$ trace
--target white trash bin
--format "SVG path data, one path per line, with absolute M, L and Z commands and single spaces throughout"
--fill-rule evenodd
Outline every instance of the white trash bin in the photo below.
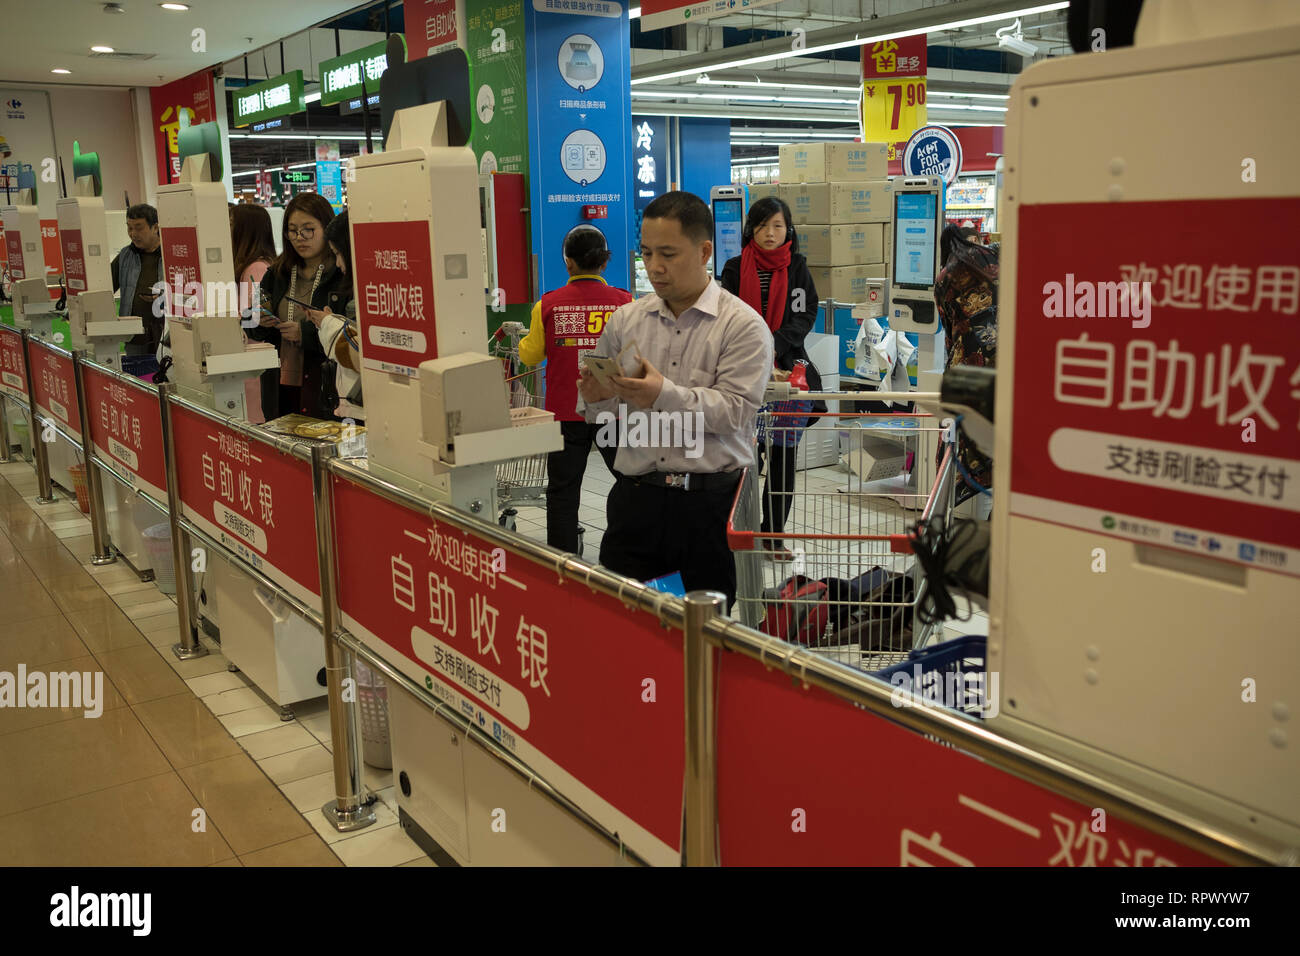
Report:
M 155 584 L 163 594 L 174 595 L 177 591 L 172 546 L 170 524 L 165 522 L 146 528 L 142 533 L 142 537 L 150 563 L 155 575 Z

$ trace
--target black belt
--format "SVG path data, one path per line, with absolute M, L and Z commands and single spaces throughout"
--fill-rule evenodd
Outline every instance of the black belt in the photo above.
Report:
M 725 491 L 733 489 L 738 483 L 743 473 L 742 469 L 718 473 L 674 473 L 652 472 L 640 475 L 627 475 L 621 476 L 635 484 L 691 491 Z

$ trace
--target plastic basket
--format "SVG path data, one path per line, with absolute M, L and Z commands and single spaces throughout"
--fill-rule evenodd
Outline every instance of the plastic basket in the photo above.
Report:
M 69 473 L 77 499 L 78 506 L 83 513 L 89 514 L 90 508 L 89 490 L 86 475 L 86 466 L 82 464 L 69 465 Z
M 177 590 L 171 537 L 169 524 L 165 522 L 150 526 L 142 532 L 142 537 L 150 563 L 155 575 L 155 584 L 162 593 L 170 595 L 176 594 Z
M 928 702 L 951 708 L 973 717 L 982 718 L 986 704 L 994 704 L 987 698 L 986 648 L 987 638 L 983 636 L 964 636 L 927 648 L 911 652 L 905 661 L 875 672 L 873 676 L 899 687 L 909 689 L 917 696 Z
M 354 663 L 363 747 L 363 759 L 366 764 L 381 769 L 391 769 L 392 763 L 388 716 L 388 700 L 387 687 L 381 677 L 358 659 Z

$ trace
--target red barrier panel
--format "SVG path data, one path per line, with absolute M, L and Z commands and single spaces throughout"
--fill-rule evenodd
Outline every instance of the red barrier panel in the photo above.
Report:
M 143 388 L 124 384 L 112 376 L 83 365 L 83 381 L 89 417 L 88 428 L 91 443 L 100 459 L 110 464 L 137 489 L 165 504 L 167 500 L 164 443 L 160 413 L 159 397 L 155 388 Z
M 309 606 L 320 609 L 319 584 L 311 464 L 225 426 L 183 406 L 172 403 L 173 443 L 183 515 L 202 531 L 231 550 Z
M 628 610 L 617 600 L 558 577 L 555 571 L 492 547 L 479 537 L 387 500 L 343 478 L 332 476 L 339 578 L 339 603 L 345 628 L 490 735 L 650 862 L 661 865 L 679 864 L 684 760 L 683 666 L 680 631 L 664 629 L 651 614 Z
M 31 364 L 35 404 L 38 412 L 44 418 L 57 420 L 76 442 L 80 443 L 82 426 L 78 410 L 73 363 L 71 358 L 33 339 L 28 339 L 29 352 L 28 359 Z
M 738 654 L 722 654 L 719 674 L 718 743 L 718 800 L 723 865 L 826 866 L 1196 866 L 1221 865 L 1212 858 L 1042 788 L 862 710 L 816 687 L 805 691 L 792 686 L 791 677 Z
M 21 333 L 15 329 L 0 326 L 0 390 L 23 402 L 27 401 L 26 364 Z

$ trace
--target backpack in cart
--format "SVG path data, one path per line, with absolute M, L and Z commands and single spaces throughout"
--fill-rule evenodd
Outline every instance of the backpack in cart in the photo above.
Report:
M 807 644 L 810 638 L 821 634 L 830 615 L 830 607 L 825 600 L 828 588 L 824 581 L 815 581 L 803 575 L 793 575 L 778 588 L 764 590 L 764 618 L 759 627 L 766 634 L 786 640 Z
M 881 567 L 875 567 L 856 578 L 849 580 L 831 578 L 822 580 L 828 585 L 827 597 L 832 609 L 821 644 L 829 646 L 859 645 L 863 651 L 904 651 L 912 647 L 912 614 L 915 597 L 915 585 L 910 575 L 891 571 Z

